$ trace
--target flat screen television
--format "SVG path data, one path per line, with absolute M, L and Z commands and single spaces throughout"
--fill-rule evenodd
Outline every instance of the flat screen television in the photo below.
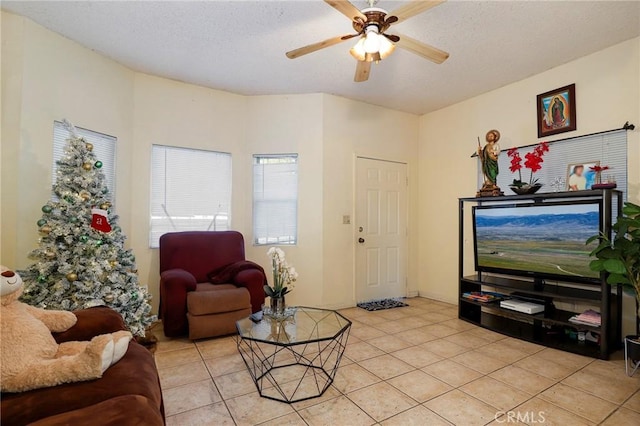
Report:
M 475 206 L 472 211 L 473 221 L 475 267 L 478 272 L 490 272 L 533 277 L 538 284 L 545 279 L 583 283 L 599 283 L 600 275 L 589 268 L 591 250 L 597 245 L 597 241 L 589 246 L 585 245 L 586 239 L 601 232 L 602 203 L 597 200 L 586 200 L 580 202 L 562 203 L 489 205 Z

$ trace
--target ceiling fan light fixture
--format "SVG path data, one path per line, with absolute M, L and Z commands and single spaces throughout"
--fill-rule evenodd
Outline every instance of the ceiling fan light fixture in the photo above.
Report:
M 385 37 L 381 36 L 380 38 L 381 40 L 379 52 L 380 58 L 383 59 L 387 58 L 395 49 L 395 45 Z
M 366 56 L 367 54 L 364 49 L 364 42 L 365 38 L 363 35 L 358 41 L 350 50 L 350 54 L 357 60 L 360 61 L 364 61 L 366 60 Z
M 379 34 L 379 28 L 375 25 L 370 25 L 366 27 L 363 45 L 364 51 L 372 54 L 380 51 L 381 43 L 381 39 L 385 38 Z
M 364 41 L 364 37 L 358 41 L 354 47 L 350 49 L 350 53 L 356 60 L 366 62 L 379 62 L 382 58 L 381 54 L 378 52 L 371 53 L 365 52 L 363 47 Z

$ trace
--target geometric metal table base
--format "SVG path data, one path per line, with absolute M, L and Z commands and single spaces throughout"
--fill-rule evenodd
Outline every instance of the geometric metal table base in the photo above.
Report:
M 239 333 L 237 339 L 238 349 L 260 395 L 269 399 L 290 403 L 301 401 L 321 396 L 333 382 L 347 343 L 351 322 L 335 311 L 310 308 L 298 308 L 294 317 L 284 320 L 265 318 L 259 323 L 247 323 L 248 319 L 238 321 L 237 326 Z

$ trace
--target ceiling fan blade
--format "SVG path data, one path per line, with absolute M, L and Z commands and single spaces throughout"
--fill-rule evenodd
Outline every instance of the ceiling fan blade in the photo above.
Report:
M 398 18 L 395 16 L 388 16 L 386 20 L 385 20 L 380 28 L 380 33 L 384 33 L 392 24 L 398 21 Z
M 312 44 L 290 51 L 286 53 L 286 56 L 291 59 L 294 59 L 299 57 L 316 51 L 324 48 L 329 47 L 354 37 L 358 36 L 358 34 L 350 34 L 348 35 L 335 37 L 316 43 Z
M 407 36 L 401 35 L 399 41 L 395 44 L 399 47 L 409 51 L 415 54 L 423 57 L 435 63 L 439 64 L 445 61 L 449 57 L 449 53 L 446 52 L 411 38 Z
M 368 80 L 370 72 L 372 62 L 362 61 L 358 61 L 354 78 L 354 82 L 363 82 Z
M 391 15 L 393 16 L 388 16 L 386 20 L 385 18 L 384 25 L 388 26 L 394 23 L 398 22 L 398 18 L 399 17 Z
M 401 22 L 416 15 L 441 4 L 447 0 L 429 1 L 413 0 L 405 5 L 388 14 L 394 16 L 398 18 L 396 22 L 397 23 Z
M 325 0 L 325 2 L 338 11 L 344 15 L 352 21 L 356 20 L 356 18 L 360 18 L 362 21 L 366 22 L 367 18 L 363 13 L 352 4 L 348 1 L 332 0 Z
M 384 36 L 391 41 L 395 43 L 397 43 L 400 39 L 400 37 L 396 35 L 383 33 L 382 35 Z

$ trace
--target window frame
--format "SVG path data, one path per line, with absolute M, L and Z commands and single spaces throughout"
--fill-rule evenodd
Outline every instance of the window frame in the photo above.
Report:
M 152 144 L 151 148 L 150 163 L 150 185 L 149 208 L 149 231 L 148 236 L 149 248 L 154 249 L 159 248 L 159 240 L 162 235 L 169 232 L 208 230 L 213 226 L 213 230 L 216 230 L 219 213 L 211 215 L 193 214 L 188 220 L 200 220 L 209 222 L 208 229 L 179 229 L 169 230 L 162 232 L 155 240 L 154 233 L 154 218 L 160 220 L 167 218 L 172 224 L 176 216 L 170 216 L 165 206 L 162 211 L 168 216 L 154 216 L 154 204 L 157 200 L 153 197 L 156 190 L 154 175 L 154 154 L 156 148 L 160 148 L 165 149 L 164 154 L 166 155 L 167 150 L 178 150 L 193 153 L 204 153 L 224 156 L 228 162 L 228 174 L 227 178 L 229 187 L 221 191 L 228 194 L 228 200 L 223 201 L 228 204 L 228 212 L 226 212 L 226 224 L 222 230 L 228 230 L 232 229 L 233 178 L 233 158 L 232 153 L 221 151 L 162 144 Z M 162 184 L 165 192 L 165 203 L 166 199 L 167 166 L 165 162 L 163 169 L 163 176 L 165 183 Z M 203 180 L 197 175 L 192 175 L 193 179 L 191 183 L 195 185 L 200 184 Z M 161 232 L 162 230 L 158 231 L 157 226 L 155 232 Z M 204 169 L 210 166 L 204 165 Z
M 277 153 L 273 154 L 253 154 L 252 159 L 252 229 L 253 235 L 252 242 L 254 246 L 271 246 L 275 245 L 292 246 L 297 246 L 299 241 L 299 231 L 298 227 L 299 221 L 298 215 L 299 211 L 299 160 L 300 158 L 298 153 Z M 272 163 L 275 164 L 295 164 L 295 198 L 287 200 L 295 202 L 295 212 L 293 216 L 295 219 L 295 231 L 293 236 L 293 240 L 287 240 L 284 238 L 292 236 L 281 236 L 275 237 L 267 236 L 263 238 L 267 240 L 263 242 L 259 241 L 264 237 L 260 237 L 257 228 L 257 210 L 256 205 L 265 200 L 256 200 L 256 166 L 261 164 L 257 162 L 261 159 L 285 159 L 286 157 L 295 160 L 291 162 Z M 263 185 L 264 183 L 264 172 L 263 174 Z M 274 242 L 273 238 L 277 239 Z

